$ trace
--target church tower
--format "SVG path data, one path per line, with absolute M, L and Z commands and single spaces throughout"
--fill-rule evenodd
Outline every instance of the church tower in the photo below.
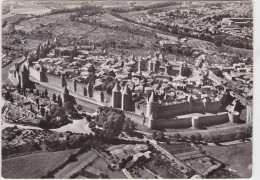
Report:
M 120 88 L 118 84 L 119 83 L 116 83 L 112 91 L 112 107 L 115 108 L 120 108 L 121 106 L 121 95 Z

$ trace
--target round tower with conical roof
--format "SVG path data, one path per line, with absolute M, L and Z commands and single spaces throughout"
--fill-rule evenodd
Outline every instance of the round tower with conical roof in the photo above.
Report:
M 132 99 L 132 93 L 127 84 L 126 84 L 123 91 L 122 92 L 122 96 L 121 109 L 125 111 L 129 111 L 130 109 L 130 107 Z
M 21 88 L 26 88 L 30 86 L 29 76 L 29 72 L 25 65 L 23 65 L 22 69 L 21 67 L 20 76 L 20 84 Z
M 156 96 L 153 90 L 151 93 L 151 95 L 147 102 L 147 113 L 146 117 L 149 118 L 150 118 L 150 117 L 153 113 L 153 118 L 156 119 L 157 119 L 158 115 L 158 107 L 156 101 L 156 97 L 154 96 Z
M 112 91 L 112 107 L 115 108 L 121 108 L 121 95 L 120 88 L 118 83 L 116 83 Z

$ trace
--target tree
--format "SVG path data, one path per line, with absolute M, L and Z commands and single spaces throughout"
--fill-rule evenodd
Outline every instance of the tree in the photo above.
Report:
M 36 103 L 38 107 L 38 111 L 39 109 L 39 98 L 36 98 Z
M 194 143 L 196 139 L 195 135 L 190 135 L 190 137 L 189 138 L 192 143 Z
M 154 137 L 152 138 L 156 140 L 157 138 L 157 131 L 153 131 L 152 137 Z
M 48 90 L 46 88 L 44 93 L 45 97 L 48 97 Z
M 51 115 L 50 115 L 47 113 L 46 112 L 43 119 L 47 122 L 50 122 L 52 118 Z
M 199 142 L 203 141 L 202 140 L 202 135 L 200 133 L 196 133 L 195 135 L 195 139 Z
M 39 96 L 39 90 L 37 88 L 36 95 L 37 96 Z
M 65 111 L 69 111 L 73 109 L 74 109 L 73 105 L 71 101 L 69 101 L 63 104 L 65 105 L 63 106 Z
M 212 142 L 217 145 L 219 144 L 218 140 L 216 136 L 212 135 L 210 138 L 210 142 Z
M 165 140 L 165 136 L 163 132 L 161 131 L 159 131 L 157 135 L 157 139 L 162 141 Z
M 126 118 L 123 126 L 123 131 L 124 131 L 131 135 L 134 131 L 136 127 L 136 125 L 133 121 L 132 122 L 130 118 Z
M 5 95 L 5 99 L 8 100 L 10 99 L 11 95 L 10 91 L 7 91 Z
M 58 99 L 58 103 L 59 107 L 62 107 L 62 100 L 59 94 Z
M 109 85 L 106 90 L 107 95 L 108 94 L 112 94 L 112 89 Z
M 179 133 L 175 133 L 173 137 L 177 142 L 181 137 L 181 135 Z
M 41 115 L 43 118 L 45 114 L 45 110 L 42 106 L 41 108 Z
M 56 102 L 56 94 L 54 92 L 53 97 L 53 101 Z

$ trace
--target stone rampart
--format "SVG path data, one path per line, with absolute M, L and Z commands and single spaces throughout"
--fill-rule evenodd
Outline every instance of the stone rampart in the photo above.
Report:
M 175 128 L 188 128 L 192 127 L 192 117 L 186 117 L 184 118 L 179 118 L 167 119 L 163 119 L 153 120 L 153 128 L 156 129 Z M 229 121 L 228 113 L 227 112 L 223 112 L 225 113 L 221 113 L 212 115 L 203 115 L 197 116 L 197 120 L 198 126 L 211 126 L 225 123 Z
M 156 120 L 154 121 L 154 125 L 155 129 L 159 129 L 172 128 L 187 128 L 191 127 L 191 117 L 187 117 L 185 118 L 180 118 L 168 119 L 164 119 Z
M 191 105 L 191 112 L 194 113 L 199 112 L 203 112 L 204 110 L 204 106 L 202 102 L 192 102 Z
M 74 83 L 72 79 L 65 78 L 66 84 L 67 84 L 67 88 L 71 91 L 74 91 Z
M 203 125 L 207 126 L 211 126 L 219 124 L 225 123 L 229 121 L 228 112 L 225 112 L 216 114 L 212 115 L 204 116 L 199 116 L 198 120 L 199 126 Z
M 209 112 L 215 113 L 220 111 L 220 102 L 218 101 L 214 101 L 216 102 L 212 102 L 206 103 L 206 111 Z
M 87 83 L 81 83 L 77 82 L 77 86 L 76 84 L 77 90 L 76 88 L 77 92 L 78 93 L 83 96 L 84 96 L 84 87 L 86 91 L 87 89 Z
M 61 86 L 61 80 L 59 76 L 46 73 L 47 81 L 49 83 L 53 85 L 60 86 Z
M 62 98 L 62 92 L 61 91 L 57 91 L 57 90 L 51 88 L 45 87 L 37 83 L 35 83 L 36 90 L 37 88 L 40 92 L 44 92 L 46 88 L 48 91 L 48 96 L 52 98 L 52 95 L 55 94 L 56 94 L 56 96 L 60 95 Z
M 126 111 L 124 112 L 127 118 L 128 116 L 131 120 L 140 125 L 143 125 L 144 120 L 145 118 L 145 122 L 144 126 L 145 124 L 147 127 L 149 123 L 148 118 L 147 118 L 143 116 L 132 112 Z
M 184 114 L 189 112 L 189 103 L 185 102 L 186 103 L 181 103 L 169 105 L 159 105 L 158 108 L 158 113 L 157 111 L 158 115 L 158 119 L 162 119 L 171 118 L 177 115 L 179 115 Z

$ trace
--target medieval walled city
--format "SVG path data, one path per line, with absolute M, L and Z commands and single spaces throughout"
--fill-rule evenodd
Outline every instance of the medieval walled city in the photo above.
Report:
M 127 1 L 118 2 L 108 1 L 66 1 L 62 2 L 48 1 L 3 1 L 2 29 L 2 177 L 7 178 L 117 178 L 150 178 L 250 178 L 252 174 L 252 133 L 253 111 L 253 34 L 252 2 L 212 1 L 185 2 Z

